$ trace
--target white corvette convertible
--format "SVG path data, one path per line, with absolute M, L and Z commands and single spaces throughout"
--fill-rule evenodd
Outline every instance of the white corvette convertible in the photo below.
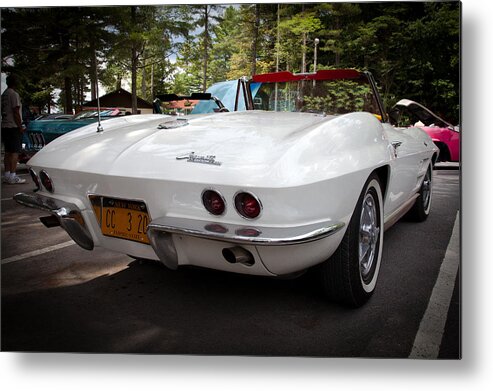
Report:
M 235 107 L 244 106 L 243 111 L 229 111 L 223 106 L 211 113 L 184 116 L 148 115 L 127 116 L 80 128 L 57 139 L 45 147 L 29 161 L 31 175 L 37 187 L 33 193 L 19 193 L 14 197 L 20 204 L 48 211 L 49 215 L 41 219 L 46 226 L 62 226 L 78 245 L 88 250 L 100 246 L 138 258 L 159 260 L 172 269 L 187 264 L 227 271 L 266 276 L 292 275 L 317 265 L 324 290 L 331 300 L 354 306 L 362 305 L 374 292 L 381 263 L 384 231 L 406 213 L 418 221 L 424 221 L 430 212 L 432 191 L 432 166 L 439 152 L 428 135 L 418 128 L 395 128 L 389 124 L 371 74 L 352 70 L 325 70 L 312 74 L 274 73 L 254 76 L 250 81 L 238 80 Z

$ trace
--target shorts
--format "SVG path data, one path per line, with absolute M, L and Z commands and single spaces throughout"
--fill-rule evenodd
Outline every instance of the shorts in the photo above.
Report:
M 5 152 L 10 153 L 20 153 L 22 149 L 22 141 L 23 135 L 18 128 L 1 128 L 1 138 L 5 148 Z

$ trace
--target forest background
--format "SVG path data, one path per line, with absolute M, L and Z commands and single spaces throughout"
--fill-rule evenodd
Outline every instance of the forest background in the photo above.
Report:
M 76 112 L 86 100 L 95 99 L 97 79 L 107 91 L 115 90 L 128 80 L 134 100 L 133 112 L 137 112 L 137 96 L 150 101 L 158 94 L 167 93 L 185 94 L 204 90 L 216 82 L 272 71 L 313 72 L 316 51 L 317 69 L 352 68 L 371 71 L 375 76 L 387 108 L 403 97 L 418 101 L 456 125 L 460 120 L 460 38 L 461 16 L 460 3 L 456 1 L 438 2 L 326 3 L 304 3 L 209 5 L 174 5 L 152 6 L 15 8 L 2 8 L 1 13 L 2 32 L 1 43 L 2 72 L 15 72 L 21 79 L 20 93 L 24 103 L 36 106 L 48 113 L 55 104 L 66 113 Z

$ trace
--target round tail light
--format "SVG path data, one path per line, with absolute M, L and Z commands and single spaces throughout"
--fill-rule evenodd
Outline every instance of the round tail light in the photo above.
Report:
M 239 192 L 235 197 L 235 206 L 239 214 L 244 217 L 248 219 L 252 219 L 256 218 L 260 215 L 262 208 L 261 204 L 257 197 L 252 194 L 245 192 Z
M 39 174 L 39 175 L 41 182 L 47 191 L 48 191 L 52 193 L 54 192 L 54 188 L 53 183 L 51 179 L 44 169 Z
M 208 212 L 214 215 L 221 215 L 225 212 L 226 206 L 225 201 L 221 194 L 216 191 L 212 190 L 205 190 L 202 194 L 202 201 L 204 206 Z
M 29 172 L 32 179 L 35 185 L 37 190 L 40 190 L 41 188 L 41 186 L 39 178 L 35 171 L 31 168 L 29 168 Z

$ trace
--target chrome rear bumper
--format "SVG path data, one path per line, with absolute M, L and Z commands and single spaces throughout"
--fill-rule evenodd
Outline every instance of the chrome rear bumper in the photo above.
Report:
M 34 193 L 18 193 L 13 197 L 15 201 L 22 205 L 33 208 L 49 212 L 56 217 L 60 225 L 78 245 L 85 249 L 90 250 L 94 249 L 94 243 L 92 238 L 82 216 L 80 209 L 74 204 L 62 201 L 49 197 L 44 196 Z
M 306 243 L 324 238 L 338 231 L 344 227 L 344 223 L 333 222 L 329 221 L 302 226 L 290 227 L 265 227 L 259 228 L 248 226 L 220 223 L 213 223 L 206 221 L 169 217 L 164 217 L 152 220 L 148 227 L 148 232 L 151 236 L 157 232 L 165 232 L 185 235 L 240 244 L 277 246 L 282 245 L 293 245 Z
M 301 245 L 321 240 L 339 232 L 345 226 L 343 222 L 325 221 L 301 226 L 289 227 L 263 227 L 231 224 L 172 217 L 162 217 L 150 221 L 147 232 L 152 247 L 157 256 L 167 267 L 175 270 L 178 266 L 178 252 L 174 242 L 174 236 L 184 236 L 215 241 L 224 243 L 222 254 L 229 263 L 227 254 L 239 252 L 241 248 L 250 248 L 254 246 L 274 247 L 279 246 L 292 246 Z M 18 193 L 13 197 L 19 204 L 48 212 L 56 218 L 45 219 L 45 224 L 49 226 L 60 225 L 78 245 L 85 249 L 90 250 L 94 249 L 94 242 L 82 215 L 82 211 L 75 204 L 34 193 Z
M 149 225 L 147 233 L 154 251 L 165 265 L 172 269 L 176 269 L 178 265 L 178 258 L 171 234 L 190 236 L 194 237 L 242 245 L 265 246 L 284 246 L 304 244 L 322 239 L 335 233 L 344 227 L 344 223 L 329 221 L 302 226 L 290 227 L 255 227 L 180 218 L 170 217 L 164 217 L 153 220 Z

